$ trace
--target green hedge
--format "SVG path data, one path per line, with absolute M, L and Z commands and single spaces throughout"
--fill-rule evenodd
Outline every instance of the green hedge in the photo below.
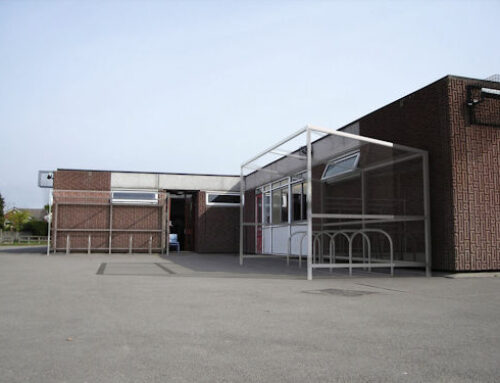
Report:
M 32 235 L 37 236 L 47 236 L 48 234 L 48 225 L 46 221 L 33 219 L 23 225 L 22 231 L 30 232 Z

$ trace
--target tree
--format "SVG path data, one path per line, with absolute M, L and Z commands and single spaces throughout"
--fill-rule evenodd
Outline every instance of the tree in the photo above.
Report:
M 0 229 L 3 229 L 4 225 L 4 219 L 5 221 L 4 214 L 4 207 L 5 203 L 4 199 L 0 193 Z
M 10 211 L 5 215 L 5 219 L 6 223 L 8 223 L 11 228 L 18 232 L 20 232 L 23 227 L 31 218 L 30 214 L 28 212 L 16 209 L 14 209 Z
M 46 221 L 42 220 L 34 219 L 32 219 L 23 225 L 22 230 L 24 232 L 28 232 L 35 236 L 47 236 L 48 232 L 48 224 Z

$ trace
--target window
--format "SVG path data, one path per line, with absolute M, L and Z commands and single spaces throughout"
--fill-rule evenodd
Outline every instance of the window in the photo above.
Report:
M 359 160 L 360 153 L 356 152 L 333 160 L 328 163 L 325 168 L 322 177 L 322 181 L 326 180 L 353 172 L 357 168 Z
M 158 193 L 154 192 L 132 191 L 113 191 L 112 194 L 112 203 L 115 204 L 158 204 Z
M 284 180 L 279 181 L 272 184 L 272 189 L 278 188 L 282 186 L 286 186 L 288 183 L 288 179 L 284 179 Z
M 272 191 L 272 223 L 275 224 L 288 223 L 288 187 L 277 189 Z
M 286 223 L 288 223 L 288 199 L 289 201 L 288 194 L 288 187 L 284 189 L 281 189 L 281 222 Z
M 257 188 L 257 193 L 262 193 L 262 225 L 277 225 L 289 223 L 289 215 L 292 222 L 295 221 L 301 221 L 307 219 L 307 200 L 306 196 L 307 190 L 307 182 L 304 182 L 303 175 L 300 174 L 293 177 L 280 180 Z M 289 194 L 289 182 L 291 182 L 291 194 Z
M 307 219 L 307 182 L 303 182 L 292 185 L 292 197 L 293 195 L 292 204 L 293 204 L 292 209 L 292 221 L 299 221 Z
M 206 195 L 206 205 L 231 206 L 240 206 L 240 194 L 236 193 L 211 193 L 209 191 Z
M 270 201 L 271 199 L 270 192 L 266 192 L 264 195 L 263 206 L 263 222 L 265 225 L 269 225 L 271 223 L 270 220 Z

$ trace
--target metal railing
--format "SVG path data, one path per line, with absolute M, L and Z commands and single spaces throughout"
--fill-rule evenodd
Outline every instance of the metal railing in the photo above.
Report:
M 18 236 L 14 235 L 0 235 L 0 244 L 7 245 L 12 244 L 10 245 L 21 244 L 26 244 L 30 245 L 43 244 L 47 243 L 48 237 L 46 236 L 28 236 L 22 235 Z

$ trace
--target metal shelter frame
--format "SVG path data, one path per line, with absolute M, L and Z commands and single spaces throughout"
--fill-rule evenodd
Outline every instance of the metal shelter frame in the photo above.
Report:
M 424 267 L 426 276 L 431 276 L 431 240 L 430 217 L 429 170 L 428 152 L 423 150 L 354 134 L 308 125 L 266 149 L 242 164 L 240 171 L 240 216 L 239 261 L 241 266 L 246 258 L 269 258 L 278 254 L 244 254 L 244 235 L 245 227 L 262 227 L 262 223 L 256 222 L 245 222 L 244 213 L 246 185 L 247 176 L 261 170 L 270 173 L 277 173 L 271 169 L 267 169 L 269 163 L 262 166 L 254 166 L 253 163 L 269 154 L 277 155 L 281 158 L 289 157 L 306 161 L 305 183 L 307 182 L 306 196 L 307 206 L 307 230 L 293 233 L 289 230 L 288 244 L 287 265 L 290 257 L 291 237 L 301 233 L 300 243 L 307 238 L 307 280 L 313 280 L 313 269 L 331 268 L 348 268 L 351 276 L 353 268 L 365 268 L 386 267 L 390 268 L 392 276 L 395 267 Z M 423 215 L 414 216 L 406 215 L 376 214 L 325 214 L 313 213 L 312 182 L 313 155 L 312 150 L 312 134 L 317 134 L 322 136 L 329 135 L 340 138 L 356 140 L 365 144 L 371 144 L 395 150 L 400 150 L 410 154 L 404 158 L 394 159 L 373 165 L 365 170 L 372 170 L 414 159 L 422 159 Z M 366 228 L 365 225 L 372 223 L 411 222 L 423 221 L 425 243 L 424 250 L 425 262 L 393 261 L 393 243 L 389 234 L 380 229 Z M 347 238 L 349 245 L 348 263 L 335 263 L 335 245 L 330 245 L 330 263 L 323 263 L 323 254 L 317 257 L 318 263 L 314 256 L 315 247 L 321 235 L 328 235 L 334 242 L 335 236 L 342 236 Z M 367 232 L 377 232 L 387 238 L 390 246 L 390 257 L 388 261 L 371 261 L 370 241 L 367 236 Z M 363 263 L 353 263 L 352 242 L 357 235 L 363 237 Z M 298 150 L 290 152 L 278 149 L 305 133 L 305 146 Z M 347 221 L 325 224 L 333 229 L 313 232 L 313 219 L 339 219 Z M 350 230 L 344 229 L 335 230 L 335 226 L 354 225 L 361 224 L 363 228 Z M 365 239 L 369 250 L 367 255 L 368 263 L 365 258 Z M 362 188 L 361 195 L 364 199 L 364 182 Z M 299 260 L 299 266 L 303 257 L 300 253 Z M 245 170 L 252 171 L 246 175 Z M 252 204 L 254 200 L 246 202 Z M 290 191 L 290 180 L 288 186 Z

